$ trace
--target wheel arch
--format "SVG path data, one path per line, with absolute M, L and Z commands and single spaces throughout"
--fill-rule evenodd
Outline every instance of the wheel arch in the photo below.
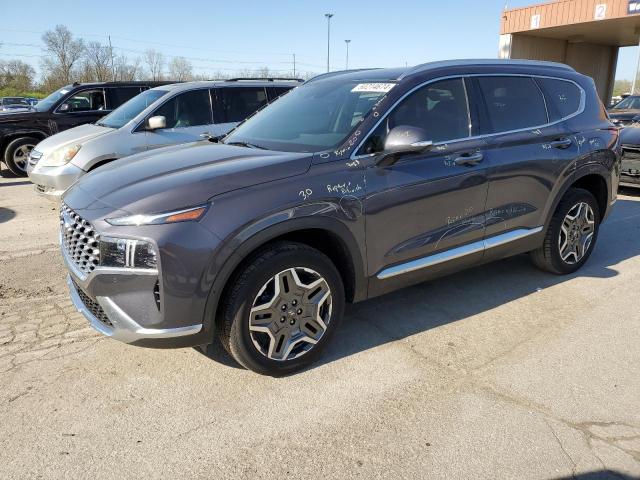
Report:
M 363 300 L 367 295 L 367 281 L 364 260 L 356 239 L 349 229 L 339 221 L 328 217 L 291 219 L 268 227 L 256 233 L 237 245 L 229 248 L 233 252 L 218 271 L 210 289 L 205 309 L 204 324 L 210 328 L 218 321 L 222 302 L 228 288 L 243 267 L 256 253 L 270 244 L 280 241 L 291 241 L 305 244 L 317 249 L 329 257 L 339 271 L 345 286 L 345 297 L 348 302 Z
M 41 140 L 45 139 L 48 135 L 44 132 L 39 130 L 23 130 L 17 131 L 10 132 L 3 136 L 0 142 L 0 158 L 4 160 L 4 155 L 7 147 L 11 142 L 19 138 L 26 137 L 32 137 Z
M 545 224 L 545 230 L 549 225 L 551 220 L 560 202 L 570 188 L 581 188 L 586 190 L 593 194 L 597 201 L 599 206 L 601 219 L 604 219 L 609 212 L 609 199 L 611 195 L 610 191 L 611 187 L 607 179 L 612 173 L 600 164 L 591 164 L 587 167 L 579 168 L 574 174 L 566 180 L 554 198 L 553 202 L 547 213 Z

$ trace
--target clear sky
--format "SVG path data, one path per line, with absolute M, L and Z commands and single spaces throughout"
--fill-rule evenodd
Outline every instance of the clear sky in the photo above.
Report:
M 455 58 L 493 58 L 497 57 L 500 14 L 505 5 L 505 0 L 446 0 L 437 2 L 426 0 L 327 0 L 320 2 L 297 0 L 228 0 L 224 1 L 176 0 L 169 1 L 119 0 L 86 1 L 52 0 L 0 0 L 0 59 L 21 58 L 37 67 L 39 63 L 41 33 L 63 23 L 75 34 L 87 39 L 106 42 L 109 34 L 116 52 L 138 57 L 145 49 L 156 48 L 169 56 L 183 56 L 190 59 L 196 73 L 212 74 L 219 70 L 231 73 L 240 69 L 268 66 L 272 70 L 291 71 L 295 52 L 299 70 L 321 73 L 326 69 L 327 24 L 323 14 L 331 11 L 331 68 L 345 68 L 345 39 L 351 39 L 349 48 L 350 68 L 379 66 L 384 67 L 411 65 L 433 60 Z M 635 47 L 621 50 L 617 78 L 631 78 L 635 67 Z M 536 3 L 531 1 L 508 0 L 509 8 Z

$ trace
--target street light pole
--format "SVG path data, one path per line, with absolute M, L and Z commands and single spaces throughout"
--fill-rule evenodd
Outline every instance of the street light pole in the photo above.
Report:
M 330 24 L 331 18 L 335 15 L 331 13 L 326 13 L 325 16 L 327 19 L 327 72 L 331 71 L 330 70 Z
M 352 41 L 348 39 L 345 39 L 346 49 L 346 70 L 350 69 L 349 68 L 349 43 Z

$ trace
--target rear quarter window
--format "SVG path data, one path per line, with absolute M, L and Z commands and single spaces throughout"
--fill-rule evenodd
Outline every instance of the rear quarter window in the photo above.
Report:
M 582 94 L 580 88 L 573 83 L 565 80 L 544 78 L 537 78 L 536 80 L 543 91 L 546 99 L 549 112 L 550 121 L 556 121 L 570 116 L 579 111 L 581 104 L 581 98 Z

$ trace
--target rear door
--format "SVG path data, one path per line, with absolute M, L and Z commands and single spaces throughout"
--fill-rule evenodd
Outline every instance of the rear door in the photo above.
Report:
M 145 122 L 143 127 L 151 116 L 164 116 L 166 121 L 166 128 L 146 131 L 147 149 L 159 148 L 165 146 L 182 143 L 192 142 L 200 140 L 202 135 L 211 133 L 212 125 L 212 114 L 210 94 L 208 89 L 199 89 L 181 93 L 168 100 L 149 115 Z
M 128 86 L 126 87 L 110 87 L 105 89 L 106 95 L 107 106 L 109 110 L 113 110 L 117 108 L 132 98 L 136 96 L 141 92 L 141 88 L 137 86 Z
M 219 87 L 215 89 L 215 94 L 216 102 L 214 108 L 214 117 L 217 129 L 222 134 L 226 133 L 232 129 L 239 123 L 268 103 L 267 93 L 265 87 L 251 86 L 240 86 L 236 87 Z
M 574 140 L 562 122 L 553 122 L 550 118 L 543 92 L 533 76 L 481 76 L 475 78 L 475 86 L 484 103 L 481 113 L 481 133 L 486 135 L 486 155 L 490 165 L 487 201 L 486 238 L 513 231 L 519 236 L 534 235 L 545 222 L 544 215 L 545 207 L 563 167 L 560 156 L 573 154 L 577 148 Z

